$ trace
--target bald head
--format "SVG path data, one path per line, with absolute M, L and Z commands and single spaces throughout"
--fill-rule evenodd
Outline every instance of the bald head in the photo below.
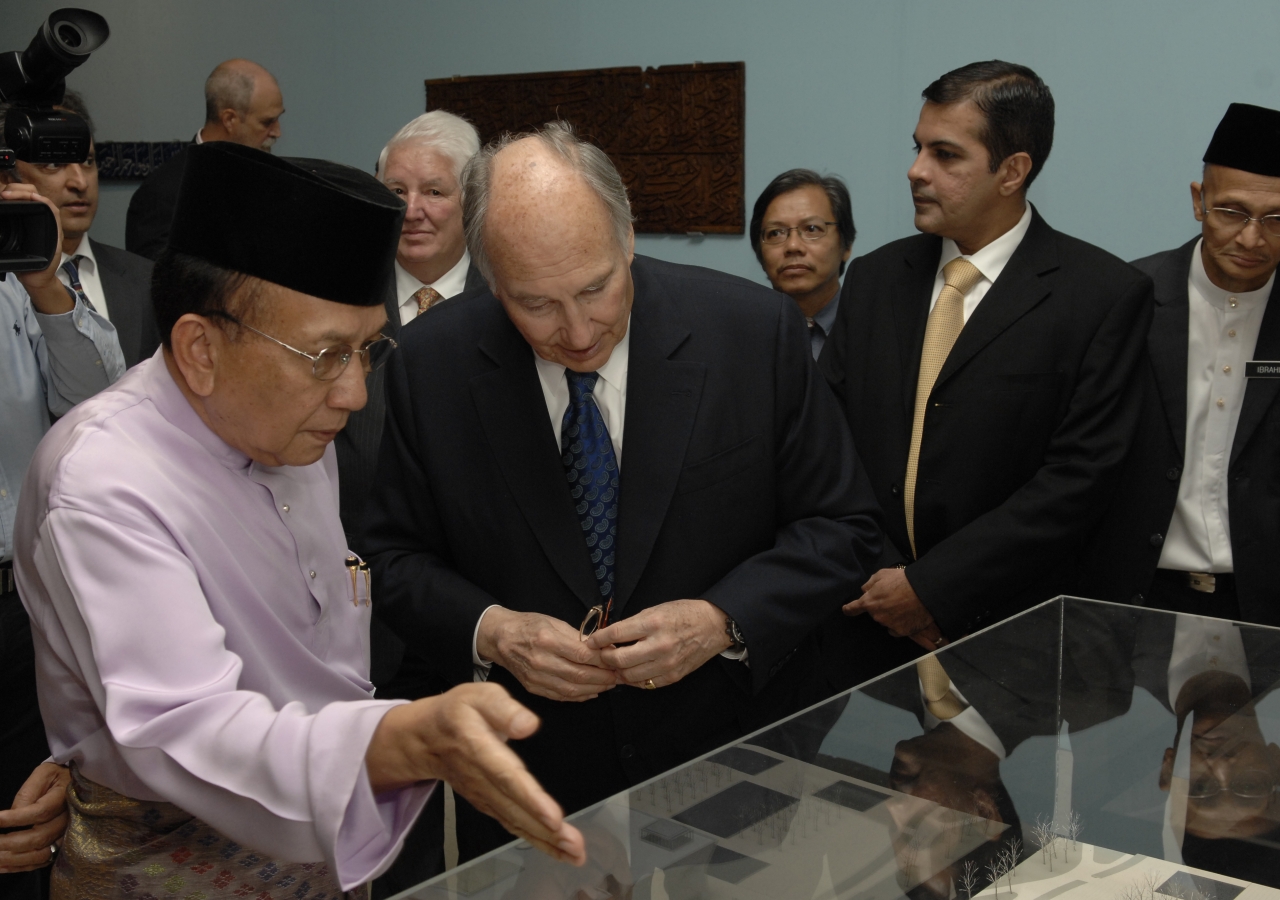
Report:
M 218 65 L 205 82 L 206 122 L 201 134 L 204 141 L 230 141 L 270 152 L 271 147 L 280 135 L 279 119 L 284 111 L 281 91 L 274 77 L 262 66 L 246 59 L 232 59 Z
M 596 252 L 602 243 L 617 244 L 605 204 L 580 174 L 535 138 L 526 138 L 503 149 L 494 158 L 486 229 L 483 238 L 496 278 L 545 264 L 571 266 L 576 258 Z
M 634 242 L 624 186 L 608 159 L 598 149 L 578 141 L 567 128 L 549 126 L 537 134 L 507 140 L 483 150 L 467 167 L 464 214 L 470 251 L 515 326 L 540 357 L 580 372 L 595 371 L 605 364 L 627 331 L 634 290 L 630 272 Z

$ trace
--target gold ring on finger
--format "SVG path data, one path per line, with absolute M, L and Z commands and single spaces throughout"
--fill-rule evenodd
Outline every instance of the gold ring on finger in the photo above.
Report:
M 643 686 L 644 690 L 653 690 L 657 687 L 652 678 L 646 680 Z

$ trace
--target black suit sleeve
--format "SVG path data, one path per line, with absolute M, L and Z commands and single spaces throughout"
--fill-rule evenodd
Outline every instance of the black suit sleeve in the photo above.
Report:
M 1149 277 L 1137 278 L 1121 293 L 1095 333 L 1080 364 L 1079 376 L 1066 413 L 1050 440 L 1041 468 L 1003 503 L 951 534 L 906 569 L 908 580 L 945 635 L 956 639 L 968 631 L 981 611 L 994 612 L 991 597 L 1008 596 L 1035 582 L 1039 574 L 1059 564 L 1064 555 L 1076 554 L 1105 509 L 1137 426 L 1142 396 L 1136 373 L 1145 353 L 1145 343 L 1153 312 L 1153 288 Z
M 738 622 L 747 643 L 754 687 L 758 691 L 808 634 L 855 594 L 871 572 L 881 545 L 880 512 L 839 406 L 813 364 L 805 323 L 792 304 L 781 304 L 774 359 L 775 491 L 777 531 L 773 547 L 745 559 L 709 590 L 704 597 Z
M 375 610 L 406 644 L 433 663 L 451 684 L 469 683 L 473 676 L 472 643 L 476 625 L 484 610 L 498 601 L 456 571 L 452 561 L 424 548 L 447 548 L 446 523 L 442 520 L 421 462 L 424 455 L 416 444 L 417 429 L 409 384 L 401 350 L 395 352 L 386 366 L 387 405 L 373 502 L 366 504 L 360 549 L 373 561 L 381 583 L 378 594 L 385 598 Z

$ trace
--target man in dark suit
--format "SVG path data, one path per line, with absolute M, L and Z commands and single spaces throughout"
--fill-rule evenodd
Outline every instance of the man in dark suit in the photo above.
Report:
M 245 59 L 232 59 L 219 64 L 205 82 L 206 122 L 193 138 L 195 144 L 213 141 L 229 141 L 269 152 L 281 133 L 279 120 L 284 111 L 281 91 L 274 77 L 262 66 Z M 171 223 L 186 162 L 185 149 L 160 166 L 140 184 L 130 200 L 126 221 L 126 249 L 154 261 L 167 244 Z
M 1091 550 L 1081 589 L 1088 596 L 1216 617 L 1280 625 L 1280 403 L 1280 370 L 1250 372 L 1250 360 L 1280 360 L 1280 308 L 1275 307 L 1275 271 L 1280 262 L 1280 166 L 1274 152 L 1280 136 L 1280 111 L 1232 103 L 1205 153 L 1203 181 L 1191 183 L 1193 211 L 1202 235 L 1182 246 L 1135 262 L 1155 280 L 1156 311 L 1146 342 L 1151 364 L 1143 370 L 1146 389 L 1141 424 L 1114 502 Z
M 1026 200 L 1026 191 L 1050 152 L 1054 104 L 1048 88 L 1029 68 L 998 61 L 968 64 L 930 84 L 914 137 L 919 152 L 909 172 L 918 236 L 897 241 L 853 262 L 846 277 L 838 318 L 819 365 L 839 398 L 885 516 L 887 537 L 879 569 L 844 612 L 868 615 L 891 633 L 932 649 L 1074 586 L 1080 548 L 1102 512 L 1134 433 L 1140 397 L 1134 383 L 1151 309 L 1151 281 L 1110 254 L 1053 230 Z M 833 623 L 824 638 L 834 678 L 847 686 L 856 648 L 849 636 L 861 625 Z
M 435 304 L 485 285 L 467 250 L 462 222 L 461 177 L 464 166 L 479 149 L 479 134 L 467 120 L 439 109 L 417 117 L 394 134 L 379 156 L 376 177 L 407 204 L 394 266 L 395 274 L 384 302 L 388 316 L 384 333 L 398 341 L 402 329 Z M 368 402 L 364 408 L 351 414 L 335 441 L 338 462 L 341 518 L 351 544 L 374 485 L 378 452 L 386 414 L 384 368 L 367 376 Z M 412 647 L 406 656 L 406 645 L 381 618 L 371 622 L 371 678 L 381 696 L 413 699 L 446 691 L 450 685 L 433 674 L 431 665 Z M 373 886 L 374 900 L 400 892 L 444 871 L 445 790 L 436 791 L 405 842 L 405 850 Z
M 467 120 L 439 109 L 416 117 L 393 136 L 378 157 L 377 178 L 406 203 L 406 214 L 396 255 L 394 283 L 389 286 L 385 302 L 388 318 L 385 334 L 398 340 L 401 329 L 431 307 L 458 294 L 485 286 L 467 250 L 462 221 L 461 178 L 463 168 L 479 149 L 479 134 Z M 339 462 L 341 515 L 348 534 L 354 533 L 372 488 L 385 414 L 383 373 L 380 369 L 368 378 L 369 403 L 352 417 L 335 442 Z
M 152 356 L 160 344 L 150 293 L 151 261 L 126 251 L 99 242 L 87 236 L 98 209 L 99 185 L 94 146 L 91 139 L 89 156 L 83 163 L 54 166 L 36 165 L 18 161 L 14 169 L 0 172 L 0 183 L 19 182 L 33 184 L 42 195 L 51 199 L 58 208 L 63 231 L 62 259 L 59 277 L 63 283 L 112 324 L 116 329 L 127 367 Z M 81 97 L 75 91 L 68 91 L 59 108 L 79 116 L 92 126 L 92 121 Z M 0 109 L 0 130 L 5 117 Z
M 621 178 L 603 153 L 555 123 L 530 136 L 506 139 L 478 154 L 466 170 L 465 217 L 469 250 L 493 289 L 437 306 L 406 331 L 388 369 L 388 413 L 375 492 L 359 547 L 372 562 L 381 598 L 374 608 L 452 684 L 487 678 L 503 685 L 543 717 L 541 733 L 515 749 L 567 810 L 578 810 L 824 696 L 813 632 L 864 579 L 878 551 L 877 512 L 837 406 L 811 363 L 805 323 L 790 299 L 731 276 L 634 257 L 629 204 Z M 459 843 L 464 858 L 505 840 L 459 806 Z

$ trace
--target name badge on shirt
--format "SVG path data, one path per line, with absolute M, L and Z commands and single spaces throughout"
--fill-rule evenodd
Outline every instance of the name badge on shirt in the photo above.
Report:
M 1280 361 L 1247 361 L 1245 365 L 1245 378 L 1280 379 Z

